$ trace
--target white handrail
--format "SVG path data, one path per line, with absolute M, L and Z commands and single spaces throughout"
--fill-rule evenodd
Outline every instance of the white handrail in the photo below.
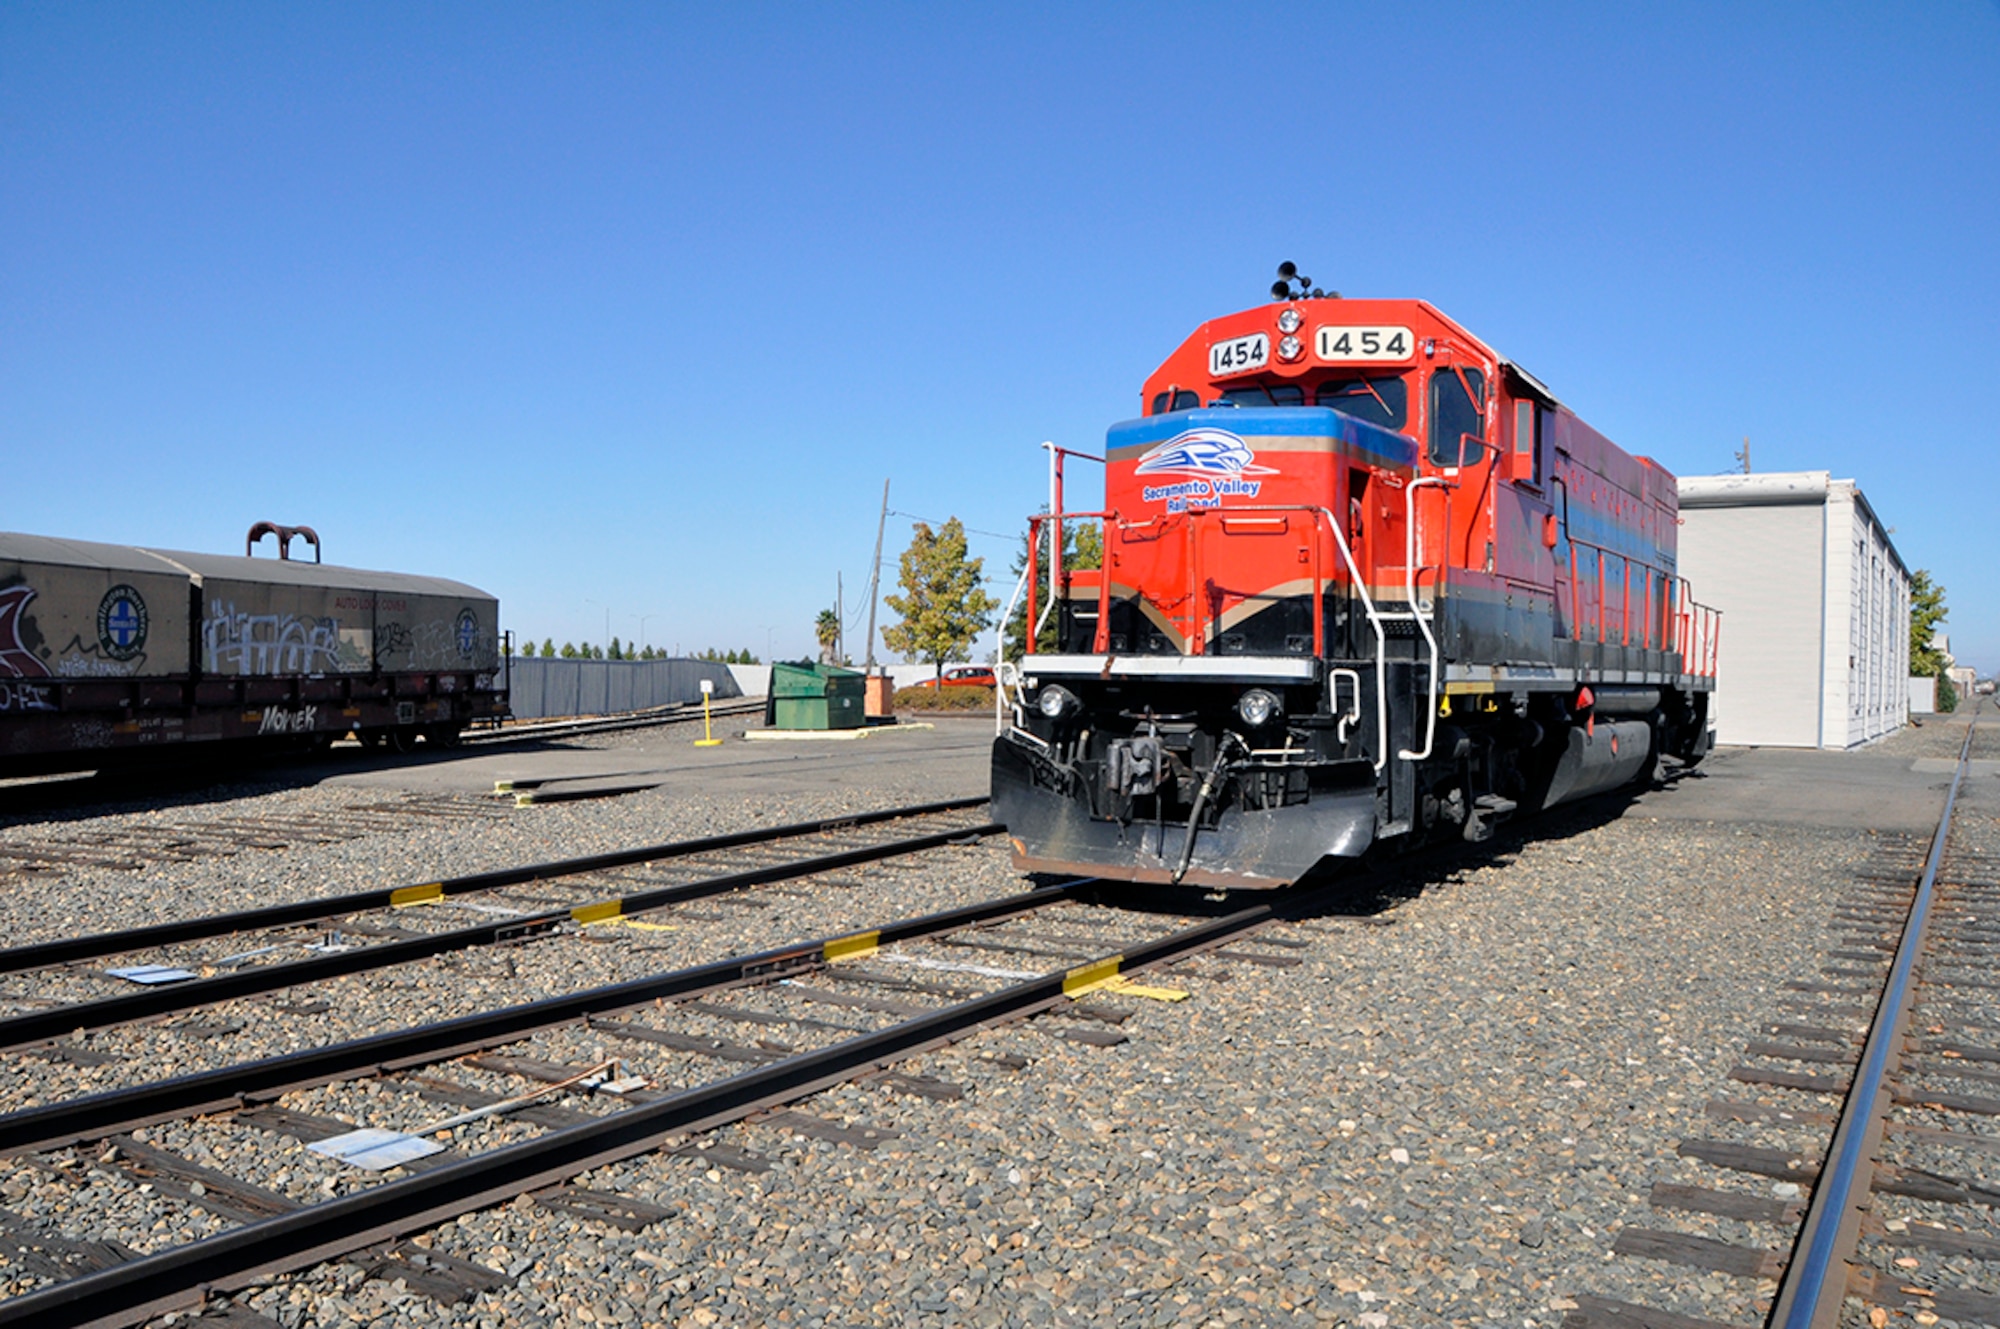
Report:
M 1037 639 L 1048 618 L 1056 606 L 1061 557 L 1061 527 L 1062 511 L 1061 458 L 1064 452 L 1051 441 L 1045 441 L 1041 446 L 1048 452 L 1049 466 L 1049 505 L 1051 544 L 1048 572 L 1049 582 L 1049 596 L 1038 621 L 1029 627 L 1032 636 Z M 1034 565 L 1035 551 L 1031 550 L 1028 565 L 1031 569 Z
M 1438 703 L 1439 669 L 1439 651 L 1436 638 L 1431 629 L 1429 616 L 1420 606 L 1416 591 L 1417 553 L 1416 490 L 1427 485 L 1447 486 L 1446 478 L 1433 476 L 1416 479 L 1406 486 L 1406 541 L 1405 584 L 1410 616 L 1426 641 L 1429 655 L 1427 720 L 1424 747 L 1419 753 L 1404 748 L 1397 753 L 1400 759 L 1415 761 L 1427 760 L 1431 756 L 1434 744 Z
M 1032 549 L 999 625 L 997 635 L 996 686 L 996 736 L 1004 735 L 1010 727 L 1007 718 L 1007 676 L 1012 667 L 1005 657 L 1005 631 L 1035 569 Z M 1017 707 L 1025 704 L 1024 694 L 1017 699 Z M 1017 693 L 1022 693 L 1018 681 L 1019 675 L 1015 673 Z
M 1237 513 L 1264 511 L 1277 512 L 1298 511 L 1311 512 L 1325 518 L 1349 573 L 1351 584 L 1360 598 L 1376 639 L 1375 667 L 1377 687 L 1378 739 L 1373 768 L 1380 773 L 1387 759 L 1388 731 L 1386 692 L 1386 634 L 1364 579 L 1354 559 L 1339 523 L 1330 509 L 1316 505 L 1231 505 L 1226 508 L 1203 509 L 1200 515 L 1213 513 L 1226 517 Z M 1323 605 L 1315 604 L 1315 616 L 1323 615 Z

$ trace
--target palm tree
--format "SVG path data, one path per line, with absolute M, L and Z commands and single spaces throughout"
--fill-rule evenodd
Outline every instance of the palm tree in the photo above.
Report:
M 841 634 L 841 623 L 838 615 L 832 608 L 820 610 L 815 621 L 815 634 L 820 647 L 822 662 L 838 664 L 837 649 Z

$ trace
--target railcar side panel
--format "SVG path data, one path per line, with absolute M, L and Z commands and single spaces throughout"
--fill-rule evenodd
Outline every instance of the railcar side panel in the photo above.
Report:
M 451 581 L 292 562 L 163 551 L 0 533 L 0 773 L 19 774 L 92 765 L 145 749 L 230 740 L 281 740 L 322 744 L 345 732 L 408 743 L 420 733 L 447 742 L 472 720 L 504 713 L 505 696 L 494 687 L 500 663 L 497 601 L 474 588 Z

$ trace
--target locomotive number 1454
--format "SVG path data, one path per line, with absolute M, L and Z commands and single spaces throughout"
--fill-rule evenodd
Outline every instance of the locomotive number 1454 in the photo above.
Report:
M 1269 339 L 1267 333 L 1259 332 L 1216 343 L 1210 347 L 1210 377 L 1220 377 L 1263 368 L 1268 364 L 1270 356 Z
M 1414 350 L 1414 340 L 1408 328 L 1391 326 L 1329 326 L 1317 327 L 1315 349 L 1317 358 L 1323 361 L 1398 361 L 1411 358 Z

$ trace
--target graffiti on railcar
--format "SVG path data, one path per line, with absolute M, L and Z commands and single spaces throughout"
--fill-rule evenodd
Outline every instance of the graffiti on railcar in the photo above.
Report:
M 338 620 L 305 618 L 288 613 L 253 614 L 238 612 L 232 601 L 210 601 L 203 627 L 204 668 L 210 672 L 264 676 L 341 672 L 343 664 L 342 637 Z
M 376 631 L 375 646 L 378 657 L 384 659 L 410 651 L 411 639 L 409 629 L 401 622 L 392 620 L 380 624 Z
M 258 734 L 299 734 L 311 732 L 315 727 L 317 706 L 309 705 L 293 708 L 272 705 L 263 708 Z
M 28 604 L 39 592 L 23 582 L 0 589 L 0 678 L 38 678 L 51 676 L 51 671 L 37 650 L 41 643 L 41 634 L 25 613 Z
M 423 668 L 454 667 L 459 661 L 456 624 L 450 620 L 435 619 L 414 625 L 410 656 L 413 667 Z
M 67 678 L 108 678 L 125 677 L 143 673 L 148 657 L 143 650 L 121 659 L 105 658 L 98 645 L 84 642 L 79 634 L 74 636 L 56 655 L 54 674 Z
M 58 709 L 51 697 L 52 685 L 37 684 L 23 681 L 0 680 L 0 713 L 36 711 L 54 711 Z

